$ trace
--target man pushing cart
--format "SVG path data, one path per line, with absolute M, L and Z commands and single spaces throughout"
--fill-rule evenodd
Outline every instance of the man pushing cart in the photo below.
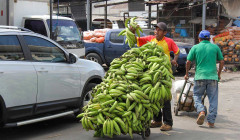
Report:
M 210 43 L 210 32 L 206 30 L 204 30 L 200 32 L 199 37 L 199 44 L 193 46 L 189 53 L 187 58 L 186 71 L 185 80 L 189 80 L 189 76 L 188 72 L 192 61 L 195 61 L 196 67 L 196 69 L 194 81 L 194 93 L 193 97 L 194 101 L 194 105 L 196 109 L 199 114 L 197 120 L 197 124 L 201 126 L 204 122 L 205 117 L 207 112 L 206 112 L 203 104 L 202 103 L 202 97 L 206 90 L 206 95 L 208 96 L 209 102 L 209 115 L 207 116 L 208 126 L 211 128 L 215 127 L 214 126 L 215 120 L 217 116 L 218 100 L 218 82 L 221 78 L 221 73 L 224 63 L 222 53 L 220 49 L 217 45 Z M 220 64 L 218 70 L 217 72 L 216 64 L 218 60 Z

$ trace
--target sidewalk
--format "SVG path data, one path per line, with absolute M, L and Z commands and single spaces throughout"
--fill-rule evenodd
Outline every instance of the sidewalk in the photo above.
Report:
M 222 72 L 221 77 L 220 83 L 221 82 L 225 82 L 236 79 L 240 78 L 240 71 L 236 71 L 238 72 Z

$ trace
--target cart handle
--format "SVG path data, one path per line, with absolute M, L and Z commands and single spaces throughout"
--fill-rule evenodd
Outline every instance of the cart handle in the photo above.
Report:
M 184 85 L 182 89 L 181 93 L 178 100 L 178 104 L 180 105 L 181 98 L 184 91 L 186 85 L 188 81 L 189 80 L 185 80 Z

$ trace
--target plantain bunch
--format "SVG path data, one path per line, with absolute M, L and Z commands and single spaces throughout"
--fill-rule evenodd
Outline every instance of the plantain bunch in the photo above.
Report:
M 131 27 L 136 33 L 140 38 L 140 32 L 144 32 L 143 31 L 140 26 L 139 26 L 135 20 L 138 18 L 136 17 L 132 18 L 127 18 L 125 21 L 125 29 L 121 31 L 118 35 L 118 36 L 123 35 L 121 36 L 126 36 L 125 44 L 127 44 L 127 42 L 130 48 L 134 47 L 137 42 L 135 35 L 130 29 L 130 27 L 131 25 Z M 129 24 L 130 26 L 128 26 Z
M 148 128 L 153 117 L 153 115 L 157 115 L 163 106 L 165 100 L 171 100 L 172 96 L 170 90 L 172 86 L 172 79 L 174 79 L 172 74 L 170 61 L 168 56 L 163 51 L 162 47 L 153 42 L 150 42 L 139 48 L 133 48 L 125 53 L 119 58 L 115 58 L 111 63 L 111 65 L 102 82 L 92 90 L 92 98 L 87 105 L 83 107 L 84 112 L 78 115 L 77 118 L 82 118 L 81 121 L 83 128 L 87 130 L 96 130 L 94 136 L 101 137 L 107 136 L 112 138 L 113 135 L 128 134 L 133 138 L 133 133 L 140 133 L 144 131 Z

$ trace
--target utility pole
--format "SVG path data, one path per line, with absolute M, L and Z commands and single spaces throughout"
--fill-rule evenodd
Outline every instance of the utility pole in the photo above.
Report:
M 203 4 L 202 15 L 202 30 L 205 30 L 206 18 L 206 0 L 203 0 Z
M 156 20 L 158 24 L 159 20 L 159 5 L 157 3 L 157 20 Z
M 105 9 L 104 20 L 104 28 L 107 28 L 107 0 L 106 1 Z
M 218 13 L 217 17 L 218 15 L 217 22 L 217 27 L 219 27 L 220 19 L 220 0 L 218 0 Z
M 9 19 L 10 21 L 9 16 L 10 16 L 9 13 L 10 5 L 10 1 L 8 0 L 6 2 L 6 10 L 7 8 L 6 16 L 7 24 L 9 27 L 10 24 L 10 22 Z
M 151 4 L 149 2 L 148 15 L 148 29 L 151 29 Z M 148 0 L 150 1 L 152 0 Z
M 59 17 L 59 0 L 58 0 L 57 9 L 57 14 Z
M 90 9 L 89 7 L 90 11 L 90 23 L 89 21 L 90 30 L 92 27 L 92 0 L 90 0 Z
M 87 30 L 90 30 L 90 0 L 87 0 Z
M 50 38 L 53 39 L 52 34 L 52 0 L 50 0 Z

